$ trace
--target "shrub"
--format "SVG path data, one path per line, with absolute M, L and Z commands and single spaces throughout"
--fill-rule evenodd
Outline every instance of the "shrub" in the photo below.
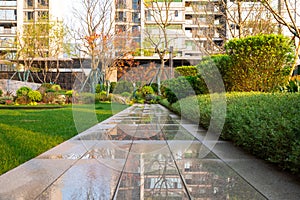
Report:
M 110 85 L 110 93 L 113 93 L 116 87 L 117 83 L 118 82 L 111 82 Z
M 101 91 L 101 92 L 95 95 L 95 100 L 96 102 L 107 101 L 111 101 L 112 95 L 112 94 L 107 95 L 107 92 L 105 91 Z
M 95 101 L 95 94 L 89 93 L 80 93 L 78 99 L 80 103 L 89 104 L 94 103 Z
M 293 62 L 294 50 L 289 38 L 281 35 L 271 34 L 273 35 L 264 35 L 252 36 L 244 38 L 230 40 L 225 46 L 227 54 L 229 55 L 233 65 L 230 68 L 229 75 L 232 82 L 232 91 L 259 91 L 270 92 L 276 90 L 287 82 L 287 78 L 290 70 L 290 67 Z
M 68 97 L 72 97 L 74 92 L 74 90 L 69 90 L 65 92 L 65 95 Z
M 124 92 L 128 92 L 132 93 L 134 89 L 133 84 L 131 82 L 125 81 L 119 81 L 116 85 L 116 86 L 113 91 L 113 93 L 118 94 L 120 94 Z
M 16 98 L 16 103 L 18 104 L 25 105 L 29 103 L 30 103 L 30 101 L 28 97 L 29 96 L 20 96 Z
M 28 87 L 24 86 L 22 87 L 21 87 L 16 91 L 17 97 L 26 96 L 27 96 L 30 91 L 32 91 L 32 89 Z
M 155 94 L 156 93 L 157 95 L 158 91 L 158 84 L 157 83 L 153 83 L 149 86 L 151 86 Z
M 127 92 L 123 92 L 121 95 L 121 96 L 129 98 L 130 96 L 131 98 L 131 93 Z
M 107 86 L 106 86 L 103 84 L 97 84 L 96 87 L 95 91 L 96 93 L 100 93 L 102 91 L 106 91 L 107 90 Z
M 197 76 L 198 72 L 197 74 L 197 70 L 196 66 L 183 66 L 179 67 L 176 67 L 175 70 L 175 77 L 182 76 Z
M 167 98 L 170 103 L 173 103 L 180 99 L 184 98 L 191 95 L 200 94 L 205 92 L 206 91 L 204 83 L 201 83 L 201 79 L 198 77 L 185 77 L 181 76 L 176 78 L 167 80 L 163 82 L 163 86 L 162 90 L 163 92 L 163 96 Z
M 52 89 L 50 88 L 54 85 L 50 83 L 44 83 L 40 86 L 48 89 Z
M 50 89 L 54 91 L 60 91 L 61 89 L 60 85 L 56 84 L 52 85 Z
M 0 98 L 3 94 L 3 92 L 0 88 Z
M 8 105 L 13 104 L 13 97 L 9 96 L 2 96 L 4 97 L 0 97 L 0 104 L 4 104 Z
M 145 86 L 147 85 L 143 86 L 141 89 L 141 92 L 144 98 L 145 97 L 147 96 L 145 95 L 154 94 L 154 91 L 152 87 L 150 86 Z
M 198 73 L 199 73 L 198 77 L 200 78 L 202 87 L 205 88 L 203 93 L 205 94 L 208 93 L 207 88 L 207 86 L 204 80 L 204 77 L 207 83 L 213 91 L 211 92 L 217 91 L 217 93 L 221 89 L 223 89 L 222 80 L 224 84 L 224 86 L 226 91 L 231 91 L 232 85 L 232 81 L 230 75 L 229 77 L 230 68 L 232 64 L 231 58 L 227 55 L 224 55 L 220 54 L 218 55 L 208 56 L 203 58 L 197 66 Z M 220 74 L 222 79 L 221 81 L 219 75 Z
M 42 99 L 43 104 L 44 103 L 48 103 L 46 104 L 50 103 L 54 103 L 57 95 L 55 92 L 48 92 L 46 93 L 45 93 Z
M 252 92 L 250 93 L 232 93 L 226 94 L 227 108 L 225 124 L 221 136 L 222 138 L 231 140 L 237 145 L 252 153 L 257 156 L 276 164 L 285 169 L 288 169 L 296 173 L 300 173 L 300 123 L 298 122 L 300 117 L 300 93 L 278 93 L 272 94 L 266 93 Z M 200 124 L 207 128 L 210 124 L 211 116 L 211 99 L 212 95 L 202 95 L 183 99 L 172 105 L 172 109 L 189 119 L 196 121 L 200 115 Z M 195 107 L 190 105 L 195 105 L 195 101 L 198 105 L 200 109 L 195 109 Z M 179 107 L 184 105 L 184 108 Z
M 28 94 L 29 99 L 33 102 L 38 102 L 42 100 L 42 96 L 40 92 L 38 91 L 29 91 Z

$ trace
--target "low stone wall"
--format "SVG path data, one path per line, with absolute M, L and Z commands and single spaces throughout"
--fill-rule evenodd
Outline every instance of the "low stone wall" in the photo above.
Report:
M 85 76 L 83 73 L 79 72 L 61 72 L 58 78 L 57 82 L 61 87 L 61 88 L 69 90 L 73 88 L 73 85 L 75 81 L 77 78 L 83 80 L 84 80 Z M 18 73 L 12 72 L 0 72 L 0 79 L 11 79 L 16 81 L 20 81 L 20 78 L 18 77 L 23 77 L 23 73 L 22 72 Z M 32 82 L 41 84 L 41 81 L 36 77 L 39 76 L 42 80 L 43 78 L 43 74 L 41 73 L 34 73 L 33 75 L 32 73 L 32 78 L 30 76 L 28 82 Z M 56 73 L 52 73 L 47 75 L 49 76 L 47 77 L 46 78 L 46 82 L 48 82 L 48 83 L 55 79 Z
M 20 87 L 25 86 L 26 86 L 34 90 L 38 89 L 39 88 L 41 84 L 37 83 L 25 82 L 13 80 L 7 79 L 0 79 L 0 88 L 3 92 L 5 94 L 9 94 L 16 95 L 16 92 Z

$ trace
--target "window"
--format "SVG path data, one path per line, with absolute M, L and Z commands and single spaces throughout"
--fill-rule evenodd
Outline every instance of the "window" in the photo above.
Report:
M 0 10 L 0 19 L 3 20 L 7 21 L 7 20 L 11 21 L 9 20 L 16 20 L 15 10 Z
M 42 19 L 47 20 L 49 18 L 49 14 L 48 11 L 39 11 L 38 14 L 39 19 Z
M 178 17 L 179 13 L 178 15 L 178 10 L 175 10 L 175 17 Z
M 31 12 L 25 12 L 25 19 L 26 21 L 30 21 L 34 19 L 34 12 L 30 11 Z
M 47 8 L 48 4 L 48 0 L 38 0 L 38 4 L 41 6 L 46 6 Z
M 28 7 L 33 7 L 33 0 L 25 0 L 25 6 Z

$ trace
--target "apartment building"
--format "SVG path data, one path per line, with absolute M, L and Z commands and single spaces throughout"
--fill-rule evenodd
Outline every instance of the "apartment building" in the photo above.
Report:
M 115 14 L 116 12 L 115 28 L 116 32 L 125 31 L 132 33 L 131 39 L 127 39 L 127 43 L 134 42 L 135 46 L 136 56 L 145 57 L 157 57 L 155 50 L 156 46 L 161 49 L 165 48 L 168 49 L 172 46 L 173 55 L 178 58 L 193 57 L 199 57 L 208 52 L 216 51 L 215 46 L 222 45 L 225 37 L 225 25 L 220 5 L 218 1 L 196 0 L 174 0 L 169 3 L 164 1 L 158 1 L 156 2 L 144 0 L 115 0 Z M 167 35 L 168 47 L 164 47 L 164 41 L 162 29 L 158 27 L 160 23 L 166 23 L 166 33 Z
M 149 42 L 149 39 L 160 41 L 163 45 L 162 31 L 157 28 L 160 23 L 168 18 L 167 35 L 169 43 L 167 48 L 173 47 L 173 56 L 176 58 L 191 58 L 219 52 L 224 42 L 235 37 L 242 37 L 250 35 L 255 35 L 259 33 L 274 33 L 279 32 L 292 37 L 291 33 L 285 26 L 280 26 L 271 13 L 260 2 L 254 1 L 236 1 L 232 0 L 228 1 L 212 0 L 179 0 L 167 1 L 160 0 L 156 1 L 146 0 L 115 0 L 115 9 L 116 15 L 115 28 L 119 31 L 126 31 L 134 33 L 133 41 L 136 42 L 134 46 L 140 49 L 136 55 L 146 58 L 153 57 L 157 57 L 155 50 L 155 46 Z M 289 2 L 290 16 L 285 5 L 282 2 L 282 0 L 272 2 L 272 7 L 289 21 L 292 17 L 300 27 L 300 21 L 299 17 L 300 9 L 297 13 L 297 1 Z M 126 42 L 131 43 L 130 38 Z
M 52 21 L 58 21 L 62 19 L 59 6 L 60 5 L 58 0 L 0 0 L 0 54 L 2 55 L 2 59 L 12 59 L 14 54 L 17 50 L 14 44 L 18 32 L 22 32 L 22 28 L 24 24 L 32 23 L 42 17 L 48 19 Z

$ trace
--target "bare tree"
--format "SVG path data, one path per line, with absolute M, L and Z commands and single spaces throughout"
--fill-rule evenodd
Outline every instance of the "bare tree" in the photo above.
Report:
M 155 53 L 157 54 L 160 60 L 160 65 L 156 74 L 156 81 L 158 85 L 158 94 L 161 95 L 161 90 L 160 90 L 162 73 L 164 72 L 165 63 L 167 62 L 168 58 L 168 53 L 170 53 L 170 48 L 172 44 L 175 45 L 181 42 L 177 40 L 175 43 L 176 38 L 178 38 L 180 34 L 183 34 L 183 31 L 180 25 L 177 27 L 175 18 L 179 15 L 179 12 L 174 5 L 176 2 L 172 0 L 163 0 L 159 1 L 155 0 L 150 0 L 145 2 L 144 1 L 146 19 L 145 26 L 145 38 L 144 47 L 153 48 Z
M 83 85 L 82 90 L 89 81 L 90 83 L 91 91 L 95 93 L 95 88 L 96 84 L 100 82 L 102 83 L 105 75 L 105 68 L 106 63 L 104 59 L 111 58 L 111 55 L 104 55 L 107 54 L 111 54 L 111 51 L 105 51 L 110 48 L 111 43 L 112 22 L 113 16 L 111 16 L 112 10 L 112 6 L 111 1 L 91 0 L 81 0 L 78 7 L 74 9 L 74 16 L 77 20 L 76 23 L 78 23 L 77 27 L 73 27 L 73 35 L 76 43 L 75 47 L 80 54 L 80 59 L 82 55 L 85 59 L 87 57 L 91 60 L 90 66 L 91 70 L 88 76 Z M 101 62 L 102 67 L 98 67 Z
M 112 0 L 80 0 L 80 8 L 74 9 L 74 16 L 77 18 L 79 26 L 73 28 L 73 33 L 76 43 L 76 48 L 80 54 L 79 58 L 89 58 L 91 62 L 90 67 L 91 70 L 81 89 L 82 91 L 89 82 L 91 92 L 95 92 L 95 88 L 96 84 L 100 83 L 100 85 L 109 84 L 108 76 L 110 70 L 116 70 L 111 66 L 114 66 L 118 59 L 126 55 L 127 47 L 131 47 L 126 42 L 127 34 L 126 30 L 121 31 L 115 29 L 114 24 L 115 20 L 114 5 Z
M 283 0 L 273 1 L 268 0 L 264 1 L 260 0 L 260 1 L 264 6 L 267 9 L 271 12 L 275 19 L 279 24 L 280 28 L 284 27 L 290 32 L 293 37 L 292 38 L 295 42 L 295 47 L 296 45 L 294 64 L 293 64 L 290 72 L 289 79 L 291 79 L 294 70 L 297 64 L 298 58 L 299 60 L 300 46 L 300 31 L 298 26 L 297 25 L 296 20 L 299 16 L 300 13 L 297 13 L 297 9 L 296 4 L 297 1 Z
M 55 82 L 59 76 L 59 57 L 62 53 L 64 48 L 63 39 L 66 33 L 64 28 L 61 22 L 53 21 L 49 21 L 48 16 L 43 16 L 36 21 L 32 21 L 28 23 L 23 25 L 22 29 L 18 31 L 15 44 L 17 49 L 16 58 L 18 66 L 22 61 L 24 69 L 24 74 L 23 81 L 28 81 L 29 75 L 33 72 L 41 83 L 51 81 Z M 54 71 L 56 74 L 53 81 L 52 79 L 52 74 Z M 49 65 L 49 60 L 52 60 L 55 64 Z M 38 63 L 34 66 L 32 65 L 34 62 Z M 41 74 L 42 76 L 38 75 Z
M 196 37 L 196 44 L 201 51 L 207 54 L 211 54 L 224 52 L 224 46 L 225 41 L 231 38 L 239 38 L 252 35 L 256 35 L 262 33 L 274 33 L 276 30 L 276 24 L 271 20 L 272 16 L 268 10 L 258 2 L 251 2 L 251 3 L 239 0 L 235 1 L 227 1 L 223 0 L 217 1 L 212 1 L 210 0 L 206 2 L 189 2 L 187 6 L 192 7 L 194 11 L 193 15 L 189 16 L 198 27 L 192 29 L 192 34 L 195 39 Z M 198 42 L 202 39 L 206 40 L 203 42 Z

